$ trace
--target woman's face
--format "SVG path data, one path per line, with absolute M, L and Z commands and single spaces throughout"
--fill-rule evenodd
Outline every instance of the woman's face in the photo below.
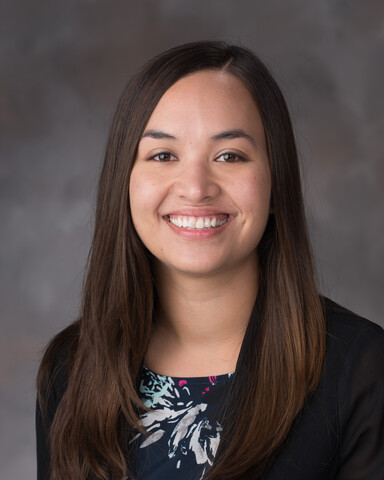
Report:
M 189 275 L 206 276 L 241 268 L 253 261 L 256 248 L 264 232 L 270 210 L 271 178 L 263 127 L 257 107 L 251 95 L 241 81 L 232 75 L 214 70 L 206 70 L 182 78 L 166 91 L 151 115 L 140 142 L 130 181 L 130 205 L 134 226 L 143 243 L 164 268 L 170 269 Z

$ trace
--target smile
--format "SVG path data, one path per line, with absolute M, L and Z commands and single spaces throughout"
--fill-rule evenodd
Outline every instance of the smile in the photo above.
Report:
M 191 230 L 205 230 L 217 228 L 223 225 L 228 222 L 228 215 L 224 214 L 225 215 L 205 216 L 190 216 L 168 215 L 167 217 L 169 222 L 176 227 Z

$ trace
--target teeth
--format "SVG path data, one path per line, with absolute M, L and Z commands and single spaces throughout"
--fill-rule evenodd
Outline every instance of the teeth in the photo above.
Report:
M 205 223 L 203 218 L 201 217 L 200 216 L 196 222 L 195 227 L 197 229 L 205 228 L 203 227 L 205 226 L 204 223 Z
M 193 229 L 197 228 L 196 227 L 196 221 L 195 217 L 190 217 L 188 223 L 188 228 Z
M 222 215 L 218 217 L 205 217 L 183 216 L 168 216 L 170 223 L 180 228 L 186 228 L 188 229 L 199 230 L 219 227 L 228 222 L 228 217 Z

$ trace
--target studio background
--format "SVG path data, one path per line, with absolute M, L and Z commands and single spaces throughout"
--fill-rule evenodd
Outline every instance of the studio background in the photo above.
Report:
M 265 1 L 193 0 L 112 1 L 90 0 L 43 1 L 7 0 L 2 3 L 0 19 L 0 223 L 0 312 L 1 328 L 0 351 L 0 478 L 10 480 L 35 478 L 35 446 L 34 429 L 35 377 L 42 350 L 49 339 L 77 316 L 85 262 L 91 241 L 96 184 L 110 121 L 119 96 L 129 76 L 153 55 L 177 44 L 200 39 L 222 39 L 248 46 L 266 62 L 285 94 L 294 123 L 302 165 L 308 219 L 323 293 L 360 314 L 384 326 L 384 148 L 384 4 L 381 0 L 361 2 L 357 0 L 271 0 Z

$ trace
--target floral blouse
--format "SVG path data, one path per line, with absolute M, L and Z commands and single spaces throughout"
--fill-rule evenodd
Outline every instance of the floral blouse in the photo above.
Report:
M 231 374 L 208 377 L 180 378 L 159 375 L 144 367 L 139 391 L 143 403 L 152 410 L 141 415 L 143 425 L 148 433 L 147 437 L 140 433 L 131 441 L 137 445 L 136 460 L 136 470 L 139 480 L 180 479 L 186 480 L 202 478 L 208 466 L 211 466 L 219 444 L 222 427 L 215 418 L 214 408 L 218 403 L 220 396 L 225 395 L 226 388 L 230 380 Z

